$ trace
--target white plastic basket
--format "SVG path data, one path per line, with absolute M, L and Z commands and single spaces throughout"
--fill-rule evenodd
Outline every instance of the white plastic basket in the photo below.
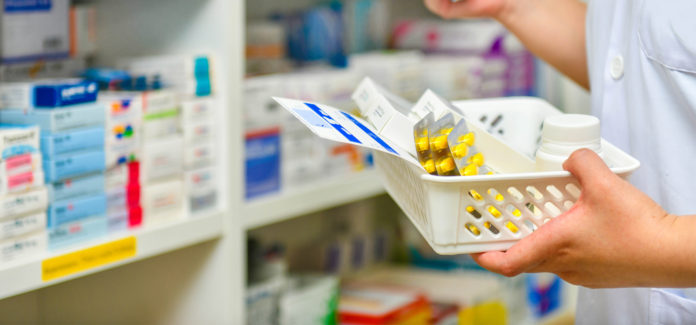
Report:
M 387 191 L 437 253 L 445 255 L 460 254 L 507 249 L 552 218 L 568 210 L 579 197 L 580 189 L 577 180 L 567 171 L 547 172 L 533 172 L 533 157 L 540 136 L 541 124 L 546 116 L 561 113 L 545 101 L 535 98 L 515 97 L 512 98 L 463 101 L 454 103 L 466 113 L 467 121 L 478 121 L 477 125 L 470 129 L 476 134 L 477 148 L 487 157 L 487 162 L 496 161 L 502 165 L 490 167 L 507 173 L 493 175 L 446 177 L 429 175 L 425 171 L 394 156 L 379 152 L 374 153 L 376 166 L 383 179 Z M 637 160 L 602 139 L 603 152 L 612 171 L 625 179 L 641 165 Z M 518 151 L 513 153 L 508 146 Z M 508 227 L 510 222 L 515 227 Z

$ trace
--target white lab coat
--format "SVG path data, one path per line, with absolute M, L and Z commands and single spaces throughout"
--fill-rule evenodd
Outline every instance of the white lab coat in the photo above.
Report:
M 639 159 L 642 165 L 630 181 L 673 214 L 696 214 L 696 116 L 696 19 L 692 18 L 696 11 L 696 0 L 591 0 L 588 7 L 586 32 L 593 114 L 602 120 L 602 136 Z M 661 289 L 639 288 L 595 290 L 580 288 L 576 320 L 577 324 L 696 324 L 696 289 Z

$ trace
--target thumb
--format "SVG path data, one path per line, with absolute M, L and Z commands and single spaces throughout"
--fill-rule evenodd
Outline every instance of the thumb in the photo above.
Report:
M 616 177 L 603 160 L 592 150 L 583 148 L 573 152 L 567 160 L 563 163 L 563 168 L 568 171 L 577 178 L 580 183 L 581 187 L 586 188 L 595 185 L 594 183 Z

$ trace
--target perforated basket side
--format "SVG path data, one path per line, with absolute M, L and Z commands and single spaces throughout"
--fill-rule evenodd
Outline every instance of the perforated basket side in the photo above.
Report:
M 430 217 L 447 223 L 434 224 L 433 237 L 428 241 L 435 251 L 441 254 L 458 254 L 507 249 L 520 239 L 530 234 L 546 222 L 571 208 L 579 196 L 580 190 L 576 180 L 568 175 L 567 177 L 551 177 L 536 179 L 498 179 L 465 181 L 448 183 L 453 188 L 449 191 L 458 197 L 442 196 L 445 201 L 458 200 L 458 207 L 454 211 L 449 203 L 430 197 Z M 428 182 L 432 186 L 444 186 L 443 182 Z M 456 233 L 456 238 L 452 238 L 450 231 Z
M 373 151 L 376 167 L 381 177 L 386 190 L 392 198 L 425 238 L 432 238 L 432 233 L 428 217 L 427 206 L 427 194 L 423 183 L 420 178 L 425 172 L 420 170 L 401 159 L 391 155 L 377 151 Z

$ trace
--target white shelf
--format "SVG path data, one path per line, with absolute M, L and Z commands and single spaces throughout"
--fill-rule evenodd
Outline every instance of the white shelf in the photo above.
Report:
M 243 225 L 248 229 L 256 228 L 310 213 L 375 196 L 385 192 L 377 174 L 373 169 L 362 172 L 341 176 L 310 184 L 273 195 L 252 200 L 245 204 L 244 215 Z
M 223 214 L 216 213 L 209 215 L 194 217 L 172 223 L 138 229 L 133 231 L 116 234 L 62 251 L 52 252 L 26 260 L 14 262 L 0 268 L 0 276 L 3 280 L 0 284 L 0 299 L 2 299 L 102 271 L 171 251 L 219 237 L 223 230 Z M 135 235 L 137 241 L 136 252 L 135 256 L 49 281 L 42 281 L 42 261 L 46 259 L 85 249 Z

